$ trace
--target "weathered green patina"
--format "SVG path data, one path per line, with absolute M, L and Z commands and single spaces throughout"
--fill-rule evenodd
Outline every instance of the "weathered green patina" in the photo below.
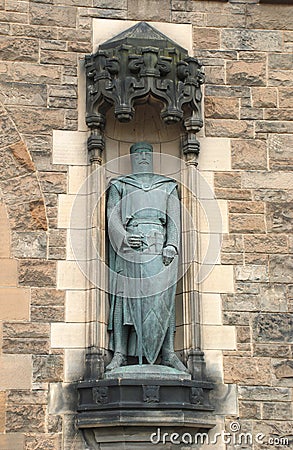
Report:
M 154 364 L 162 351 L 162 364 L 183 371 L 187 370 L 174 352 L 175 312 L 175 299 L 178 265 L 178 254 L 180 238 L 180 208 L 176 182 L 169 178 L 153 173 L 152 148 L 150 144 L 141 142 L 133 145 L 130 149 L 133 174 L 118 178 L 111 181 L 108 194 L 107 209 L 109 241 L 110 293 L 111 306 L 110 311 L 109 330 L 111 334 L 110 347 L 114 352 L 114 356 L 106 370 L 110 371 L 127 364 L 127 355 L 137 356 L 141 365 L 145 356 L 148 363 Z

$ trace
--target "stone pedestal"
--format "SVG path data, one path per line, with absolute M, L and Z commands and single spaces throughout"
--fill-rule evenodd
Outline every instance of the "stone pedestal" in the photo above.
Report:
M 79 396 L 78 419 L 77 423 L 89 445 L 93 448 L 109 449 L 127 442 L 127 448 L 144 448 L 148 444 L 153 445 L 150 440 L 153 433 L 167 433 L 168 437 L 175 432 L 181 436 L 186 433 L 206 432 L 216 424 L 211 414 L 213 409 L 209 402 L 209 392 L 214 387 L 211 383 L 191 380 L 190 375 L 167 367 L 161 366 L 141 365 L 143 366 L 127 366 L 107 374 L 104 380 L 92 380 L 80 382 L 78 386 Z M 165 441 L 168 442 L 166 434 Z

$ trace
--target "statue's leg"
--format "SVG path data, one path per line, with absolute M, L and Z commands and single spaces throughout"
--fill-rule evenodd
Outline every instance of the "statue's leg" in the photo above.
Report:
M 188 370 L 181 361 L 176 354 L 174 350 L 175 327 L 175 310 L 170 319 L 170 323 L 163 343 L 162 350 L 162 364 L 176 369 L 182 372 L 188 372 Z
M 109 371 L 125 365 L 127 364 L 127 357 L 126 359 L 127 351 L 127 347 L 129 331 L 129 326 L 123 325 L 123 298 L 116 298 L 114 313 L 113 323 L 114 341 L 114 355 L 112 360 L 110 364 L 106 367 L 106 371 Z

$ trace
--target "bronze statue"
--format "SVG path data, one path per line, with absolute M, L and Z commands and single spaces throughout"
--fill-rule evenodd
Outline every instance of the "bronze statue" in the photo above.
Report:
M 175 297 L 178 267 L 178 255 L 180 239 L 180 208 L 176 182 L 169 178 L 153 173 L 153 149 L 150 143 L 140 142 L 132 145 L 130 149 L 132 168 L 132 174 L 114 179 L 110 183 L 107 204 L 107 214 L 109 239 L 110 295 L 110 317 L 109 321 L 110 347 L 114 352 L 113 358 L 106 370 L 111 371 L 127 364 L 127 356 L 137 356 L 140 365 L 146 357 L 148 364 L 154 364 L 161 352 L 161 364 L 186 372 L 186 368 L 174 352 L 175 314 Z

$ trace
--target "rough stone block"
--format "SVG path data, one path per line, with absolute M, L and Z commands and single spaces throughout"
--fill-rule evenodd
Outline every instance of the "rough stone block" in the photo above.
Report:
M 231 233 L 256 233 L 265 232 L 266 230 L 265 224 L 264 215 L 256 214 L 229 214 L 229 228 Z
M 12 247 L 13 255 L 17 258 L 46 258 L 47 254 L 47 237 L 46 232 L 41 231 L 35 232 L 18 232 L 14 231 L 12 234 Z
M 251 201 L 230 201 L 229 204 L 229 211 L 230 213 L 255 214 L 260 214 L 264 213 L 264 204 L 263 202 Z
M 41 172 L 39 173 L 41 188 L 42 188 L 42 192 L 49 193 L 55 193 L 57 194 L 66 193 L 67 187 L 67 174 L 62 173 L 48 172 Z
M 244 236 L 244 244 L 245 252 L 253 253 L 257 252 L 262 253 L 288 253 L 288 243 L 286 235 L 278 235 L 272 234 L 274 235 L 262 235 L 248 236 Z
M 266 83 L 266 66 L 264 62 L 235 61 L 227 61 L 227 83 L 232 85 L 255 86 L 264 86 Z
M 289 202 L 285 203 L 272 202 L 267 205 L 267 224 L 268 232 L 275 233 L 285 233 L 287 232 L 292 233 L 293 225 L 291 216 L 291 212 L 293 203 Z
M 167 0 L 163 0 L 159 2 L 156 0 L 147 0 L 142 3 L 138 0 L 128 0 L 128 16 L 135 20 L 148 20 L 165 21 L 169 21 L 170 17 L 170 2 Z
M 6 108 L 13 118 L 16 124 L 17 128 L 20 133 L 41 133 L 50 134 L 53 129 L 59 129 L 64 127 L 64 117 L 65 113 L 64 110 L 41 108 L 29 107 L 21 108 L 13 106 L 10 106 Z
M 280 89 L 279 87 L 279 107 L 282 108 L 288 108 L 292 107 L 293 97 L 293 88 L 287 87 L 289 88 L 285 88 L 281 87 Z
M 24 261 L 20 261 L 19 272 L 19 283 L 22 285 L 39 287 L 54 286 L 56 283 L 56 263 L 51 261 L 35 260 L 26 260 Z
M 209 136 L 235 138 L 241 137 L 246 138 L 253 137 L 253 125 L 251 121 L 224 119 L 207 119 L 205 125 L 206 136 Z
M 251 6 L 249 9 L 247 20 L 247 27 L 255 29 L 267 29 L 272 30 L 276 29 L 283 30 L 281 29 L 290 30 L 293 28 L 292 10 L 290 5 L 280 5 L 262 4 L 260 8 L 259 5 Z
M 72 6 L 68 6 L 50 5 L 42 3 L 32 3 L 30 6 L 30 23 L 35 25 L 58 26 L 63 27 L 67 27 L 76 28 L 76 9 Z
M 293 132 L 293 123 L 289 121 L 266 120 L 264 121 L 256 121 L 255 126 L 255 132 L 263 134 L 264 133 L 273 133 L 288 134 L 292 134 Z
M 259 140 L 251 140 L 240 139 L 238 140 L 232 140 L 231 144 L 232 160 L 232 167 L 235 169 L 267 169 L 267 155 L 266 142 Z
M 284 420 L 284 418 L 288 419 L 288 420 L 292 419 L 292 407 L 291 402 L 282 402 L 266 403 L 266 401 L 263 405 L 263 419 L 269 419 Z
M 257 342 L 292 342 L 293 338 L 293 319 L 290 314 L 280 313 L 273 314 L 258 314 L 254 317 L 253 322 L 253 328 L 254 340 Z
M 226 49 L 249 50 L 260 51 L 265 52 L 278 51 L 282 50 L 282 36 L 281 32 L 277 31 L 244 30 L 222 30 L 222 47 Z
M 238 281 L 242 281 L 261 282 L 265 282 L 269 281 L 268 273 L 268 269 L 267 267 L 257 266 L 237 266 L 235 270 L 235 274 L 237 282 Z
M 63 291 L 59 291 L 55 289 L 31 289 L 31 299 L 32 305 L 37 306 L 48 306 L 46 307 L 53 306 L 58 306 L 62 307 L 64 305 L 65 299 L 65 292 Z
M 50 355 L 33 355 L 33 381 L 38 383 L 39 382 L 48 382 L 48 383 L 60 381 L 63 379 L 63 361 L 64 359 L 62 355 Z
M 37 431 L 40 432 L 45 432 L 45 417 L 46 407 L 42 405 L 25 405 L 8 405 L 6 415 L 7 419 L 7 423 L 6 428 L 8 432 L 16 431 L 29 432 Z
M 37 62 L 39 57 L 39 42 L 35 39 L 25 39 L 7 36 L 0 36 L 0 56 L 1 60 L 14 61 L 26 61 Z
M 273 108 L 277 107 L 277 92 L 276 88 L 258 88 L 254 87 L 256 88 L 252 88 L 252 99 L 253 105 L 254 107 L 263 108 Z
M 261 407 L 260 403 L 252 401 L 241 401 L 239 405 L 239 413 L 241 418 L 246 419 L 260 419 L 261 417 Z
M 274 282 L 285 283 L 289 283 L 292 281 L 293 265 L 293 257 L 290 255 L 270 255 L 270 260 L 269 264 L 270 272 L 270 281 Z
M 25 226 L 27 231 L 47 230 L 47 220 L 45 208 L 44 203 L 42 197 L 40 199 L 26 203 L 19 204 L 13 205 L 15 204 L 8 205 L 8 209 L 9 213 L 11 228 L 18 231 L 23 231 Z
M 271 381 L 271 371 L 270 362 L 269 358 L 254 358 L 248 357 L 226 356 L 224 359 L 224 365 L 225 383 L 235 383 L 239 385 L 249 386 L 250 385 L 264 385 L 262 386 L 270 385 Z
M 253 189 L 265 188 L 268 189 L 293 189 L 293 178 L 292 174 L 288 172 L 277 173 L 269 172 L 270 173 L 262 172 L 247 172 L 243 173 L 242 180 L 242 185 L 244 188 Z
M 13 79 L 18 82 L 35 83 L 57 83 L 61 81 L 61 68 L 56 66 L 57 67 L 39 65 L 35 64 L 29 64 L 21 62 L 17 62 L 12 66 L 13 72 Z
M 211 97 L 205 97 L 205 117 L 217 119 L 217 118 L 238 119 L 239 117 L 239 100 L 236 98 L 229 98 L 225 99 L 220 97 L 219 98 Z

